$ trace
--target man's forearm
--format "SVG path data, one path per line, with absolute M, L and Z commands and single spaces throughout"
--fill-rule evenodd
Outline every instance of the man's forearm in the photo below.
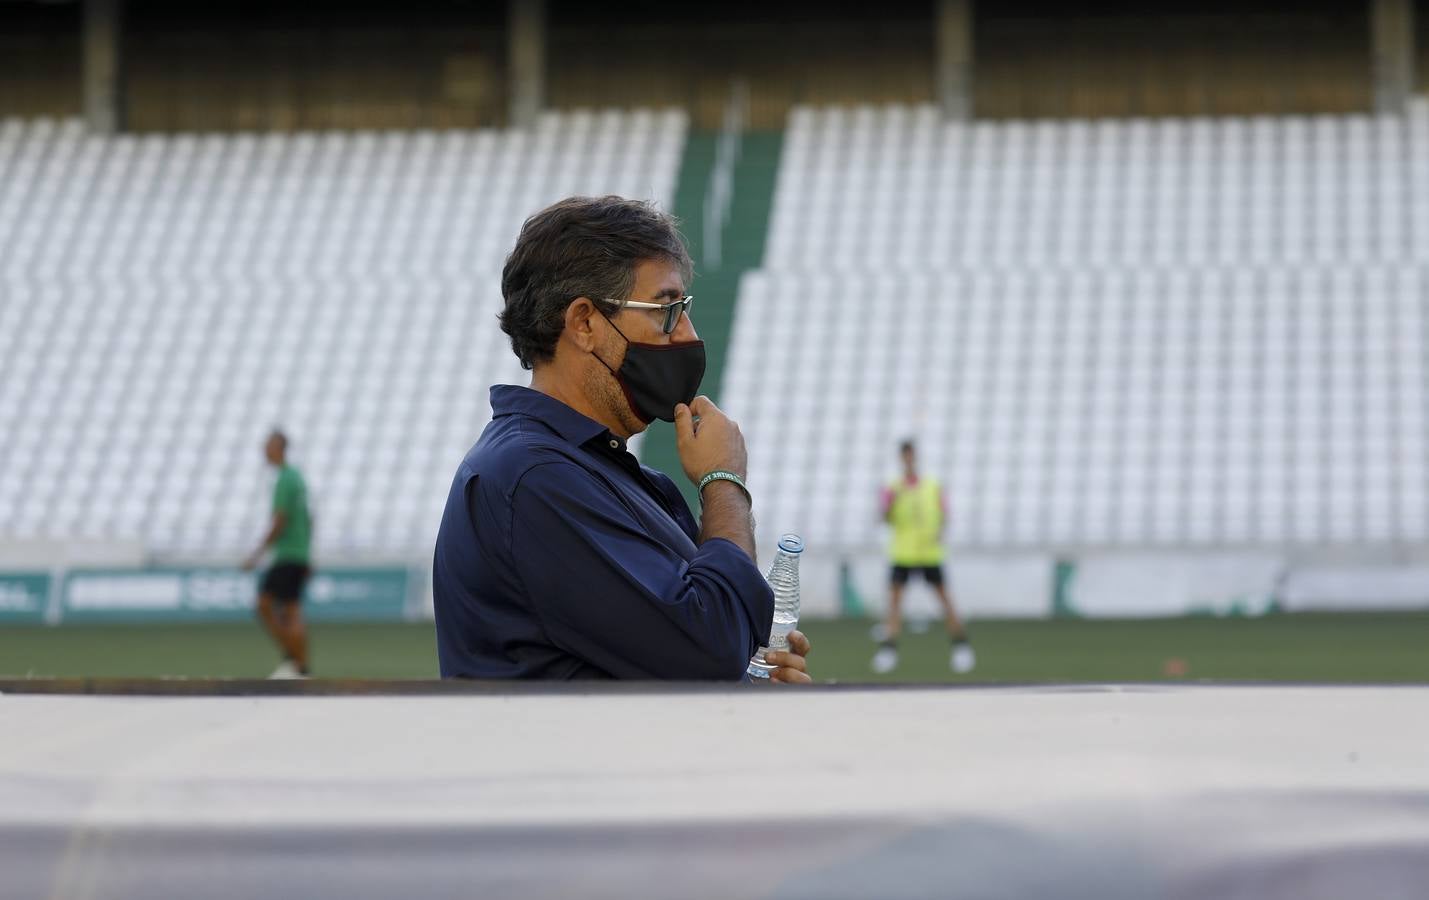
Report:
M 727 539 L 745 551 L 751 559 L 757 562 L 754 538 L 754 525 L 749 497 L 741 488 L 731 482 L 715 481 L 705 487 L 702 493 L 701 542 L 714 538 Z

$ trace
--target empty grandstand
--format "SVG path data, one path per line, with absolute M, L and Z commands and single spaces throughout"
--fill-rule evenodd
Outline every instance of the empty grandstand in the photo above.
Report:
M 609 192 L 670 202 L 684 140 L 685 117 L 677 112 L 550 112 L 531 130 L 281 133 L 258 135 L 88 136 L 77 120 L 0 122 L 0 447 L 0 531 L 12 538 L 137 538 L 157 559 L 234 559 L 261 529 L 267 478 L 257 449 L 266 428 L 281 423 L 313 477 L 318 550 L 326 558 L 420 559 L 429 553 L 451 469 L 489 417 L 487 386 L 523 377 L 496 323 L 501 262 L 526 215 L 561 196 Z
M 978 122 L 946 122 L 933 106 L 797 109 L 790 118 L 775 199 L 766 269 L 857 270 L 876 265 L 905 270 L 962 268 L 973 270 L 1227 265 L 1429 264 L 1429 104 L 1418 100 L 1407 116 L 1314 116 Z
M 751 478 L 765 490 L 761 519 L 777 529 L 803 527 L 811 544 L 866 563 L 863 591 L 877 597 L 877 487 L 893 469 L 895 440 L 916 436 L 926 464 L 950 490 L 954 547 L 993 552 L 1224 551 L 1304 558 L 1322 550 L 1413 552 L 1429 535 L 1429 380 L 1429 103 L 1420 100 L 1404 115 L 948 123 L 933 107 L 798 108 L 791 116 L 773 204 L 766 261 L 741 284 L 723 398 L 757 447 Z M 1261 595 L 1273 590 L 1276 564 L 1258 566 Z

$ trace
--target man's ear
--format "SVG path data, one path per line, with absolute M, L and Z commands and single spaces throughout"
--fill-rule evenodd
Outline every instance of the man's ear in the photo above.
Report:
M 581 350 L 587 352 L 593 351 L 597 343 L 593 318 L 600 315 L 592 300 L 583 296 L 575 299 L 566 308 L 564 320 L 564 334 Z

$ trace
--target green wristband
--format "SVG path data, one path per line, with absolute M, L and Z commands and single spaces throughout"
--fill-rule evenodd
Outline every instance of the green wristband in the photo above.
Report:
M 742 478 L 735 473 L 724 470 L 715 470 L 708 473 L 699 481 L 697 490 L 703 505 L 703 491 L 705 487 L 716 481 L 727 481 L 733 483 L 741 489 L 752 504 L 752 496 Z

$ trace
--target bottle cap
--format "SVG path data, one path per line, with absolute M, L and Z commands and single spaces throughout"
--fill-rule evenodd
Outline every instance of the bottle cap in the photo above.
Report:
M 778 544 L 778 548 L 783 551 L 793 554 L 803 553 L 804 548 L 804 543 L 802 539 L 799 535 L 792 533 L 786 533 L 780 537 Z

